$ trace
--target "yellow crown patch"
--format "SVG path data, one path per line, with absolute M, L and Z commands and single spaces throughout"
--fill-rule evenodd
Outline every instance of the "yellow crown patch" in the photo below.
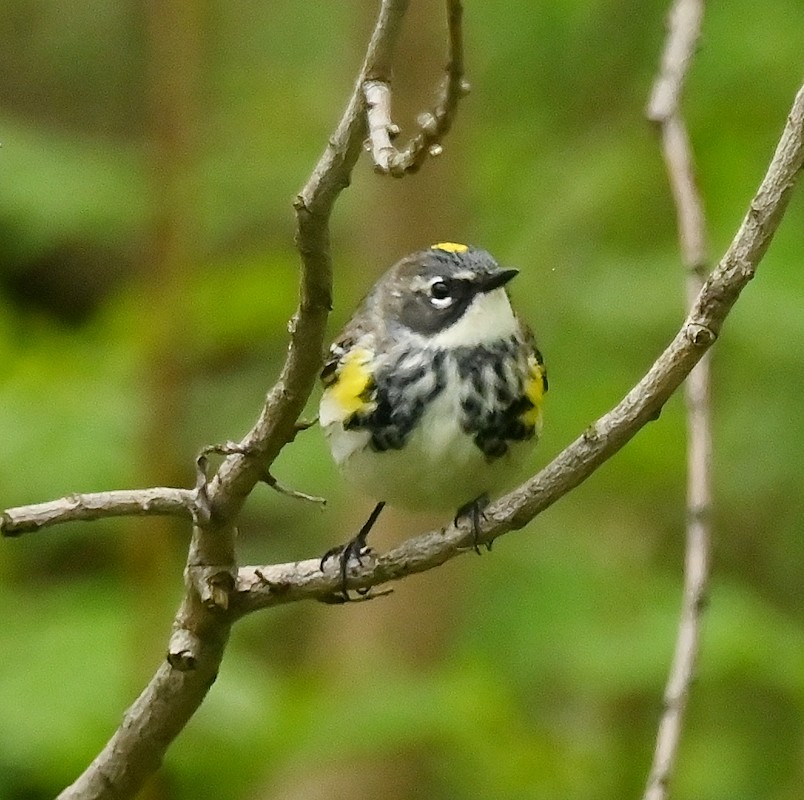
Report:
M 430 249 L 436 249 L 452 253 L 464 253 L 470 248 L 465 244 L 450 242 L 443 242 L 432 245 Z

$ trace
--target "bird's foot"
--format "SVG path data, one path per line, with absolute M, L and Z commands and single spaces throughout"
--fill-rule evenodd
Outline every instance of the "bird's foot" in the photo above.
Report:
M 350 560 L 355 559 L 361 567 L 364 558 L 371 554 L 371 549 L 367 544 L 367 537 L 386 503 L 380 501 L 374 509 L 366 522 L 355 537 L 346 543 L 330 549 L 323 555 L 320 561 L 320 568 L 323 573 L 327 560 L 337 557 L 340 571 L 340 593 L 334 596 L 333 602 L 348 602 L 354 599 L 349 594 L 347 583 L 347 571 Z M 360 598 L 368 598 L 370 587 L 355 589 Z
M 323 573 L 327 561 L 333 558 L 337 558 L 340 572 L 340 592 L 333 597 L 340 598 L 336 602 L 348 602 L 352 599 L 349 593 L 347 585 L 347 571 L 350 560 L 355 559 L 360 566 L 364 565 L 363 559 L 371 554 L 371 548 L 365 543 L 365 538 L 358 535 L 348 542 L 329 549 L 322 557 L 320 563 L 320 568 Z M 359 588 L 355 590 L 360 597 L 368 594 L 369 588 Z
M 467 517 L 471 520 L 472 534 L 472 549 L 479 555 L 481 555 L 480 544 L 480 528 L 481 520 L 485 519 L 484 512 L 485 508 L 489 505 L 489 498 L 487 494 L 483 494 L 462 506 L 457 510 L 454 519 L 454 524 L 458 525 L 461 519 Z M 493 541 L 488 541 L 485 545 L 487 552 L 491 552 Z

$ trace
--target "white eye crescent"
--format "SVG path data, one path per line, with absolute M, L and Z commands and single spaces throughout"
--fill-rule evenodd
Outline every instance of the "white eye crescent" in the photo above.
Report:
M 430 295 L 430 302 L 436 309 L 444 309 L 449 307 L 453 303 L 454 299 L 451 295 L 451 291 L 448 283 L 437 277 L 430 285 L 429 289 Z

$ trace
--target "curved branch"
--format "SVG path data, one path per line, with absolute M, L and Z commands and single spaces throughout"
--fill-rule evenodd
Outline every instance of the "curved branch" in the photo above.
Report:
M 6 509 L 0 516 L 0 533 L 6 537 L 14 537 L 49 526 L 72 521 L 90 521 L 103 518 L 123 516 L 158 515 L 192 516 L 195 504 L 195 492 L 191 490 L 166 487 L 155 487 L 146 489 L 120 490 L 94 493 L 74 494 L 48 502 Z
M 389 64 L 394 43 L 409 0 L 384 0 L 356 86 L 342 118 L 325 151 L 295 203 L 297 214 L 297 244 L 302 261 L 299 307 L 292 323 L 289 351 L 279 379 L 268 396 L 257 423 L 237 448 L 238 452 L 228 456 L 208 486 L 199 461 L 200 482 L 196 496 L 203 499 L 203 513 L 197 514 L 185 572 L 186 593 L 174 622 L 167 658 L 126 714 L 119 728 L 85 772 L 59 795 L 60 800 L 115 799 L 132 797 L 157 767 L 169 745 L 197 709 L 215 679 L 235 616 L 231 613 L 230 595 L 235 583 L 234 520 L 251 488 L 263 477 L 278 452 L 297 432 L 297 419 L 311 390 L 320 364 L 326 321 L 330 306 L 331 274 L 328 221 L 336 198 L 349 181 L 351 171 L 359 155 L 366 126 L 362 86 L 367 74 L 379 64 Z
M 240 453 L 227 457 L 209 487 L 210 504 L 217 519 L 232 519 L 236 516 L 249 493 L 265 473 L 284 445 L 293 439 L 297 431 L 296 422 L 313 388 L 321 363 L 328 315 L 331 308 L 332 270 L 329 242 L 329 220 L 335 201 L 342 190 L 348 186 L 352 169 L 360 154 L 367 127 L 363 86 L 368 77 L 377 73 L 388 74 L 394 47 L 409 0 L 383 0 L 366 55 L 346 110 L 311 176 L 295 200 L 296 222 L 296 243 L 301 259 L 300 302 L 290 324 L 291 337 L 287 357 L 278 380 L 267 396 L 264 406 L 254 426 L 239 444 Z
M 464 76 L 463 39 L 462 18 L 463 10 L 460 0 L 447 0 L 448 60 L 438 100 L 434 108 L 418 116 L 418 129 L 403 150 L 399 150 L 392 142 L 401 131 L 391 118 L 391 94 L 390 76 L 387 71 L 370 73 L 363 87 L 367 107 L 368 125 L 368 142 L 377 173 L 399 177 L 417 171 L 422 165 L 428 156 L 438 156 L 442 151 L 441 142 L 450 130 L 456 114 L 459 100 L 468 94 L 470 87 Z
M 804 162 L 804 86 L 797 95 L 775 153 L 766 174 L 733 241 L 697 297 L 690 312 L 676 336 L 635 387 L 609 412 L 599 419 L 533 478 L 486 509 L 479 541 L 487 543 L 509 531 L 519 529 L 577 485 L 626 444 L 648 422 L 657 418 L 663 405 L 715 341 L 723 323 L 765 253 L 782 218 Z M 268 606 L 304 599 L 326 599 L 339 590 L 340 578 L 335 564 L 320 572 L 318 559 L 279 565 L 240 568 L 231 609 L 237 617 Z M 350 568 L 348 583 L 349 588 L 364 589 L 430 569 L 471 548 L 472 535 L 466 524 L 451 525 L 444 530 L 435 530 L 411 539 L 394 549 Z

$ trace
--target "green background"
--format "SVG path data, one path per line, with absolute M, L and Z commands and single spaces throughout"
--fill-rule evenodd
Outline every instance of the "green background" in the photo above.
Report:
M 0 50 L 0 506 L 39 502 L 74 492 L 160 484 L 193 485 L 193 456 L 206 444 L 239 438 L 251 425 L 283 358 L 298 281 L 291 202 L 318 158 L 351 90 L 376 4 L 279 0 L 263 3 L 10 0 L 3 8 Z M 648 771 L 681 598 L 685 477 L 684 414 L 680 395 L 626 448 L 576 491 L 482 558 L 467 556 L 395 586 L 393 596 L 347 607 L 299 604 L 253 615 L 236 626 L 218 681 L 143 798 L 548 798 L 638 798 Z M 408 251 L 442 240 L 473 242 L 523 271 L 512 286 L 515 303 L 536 330 L 551 375 L 544 438 L 532 457 L 535 471 L 621 398 L 668 342 L 683 319 L 683 273 L 658 139 L 643 115 L 663 41 L 665 1 L 466 2 L 466 62 L 472 86 L 441 157 L 401 182 L 378 177 L 363 157 L 332 219 L 336 290 L 332 335 L 381 271 Z M 700 662 L 679 757 L 674 796 L 698 800 L 796 799 L 804 793 L 804 423 L 804 190 L 800 189 L 761 268 L 730 317 L 714 352 L 715 528 L 712 581 Z M 0 544 L 0 799 L 51 798 L 94 758 L 164 654 L 190 531 L 182 523 L 137 519 L 62 526 Z M 706 207 L 713 263 L 725 250 L 769 161 L 802 74 L 804 19 L 800 0 L 736 1 L 709 7 L 684 104 Z M 319 430 L 311 429 L 283 452 L 273 471 L 283 483 L 330 499 L 325 512 L 258 487 L 244 510 L 238 547 L 243 564 L 314 557 L 355 532 L 372 504 L 349 493 L 331 464 Z M 405 131 L 431 99 L 445 59 L 442 4 L 414 0 L 396 58 L 395 115 Z M 442 521 L 391 512 L 374 535 L 378 549 Z

